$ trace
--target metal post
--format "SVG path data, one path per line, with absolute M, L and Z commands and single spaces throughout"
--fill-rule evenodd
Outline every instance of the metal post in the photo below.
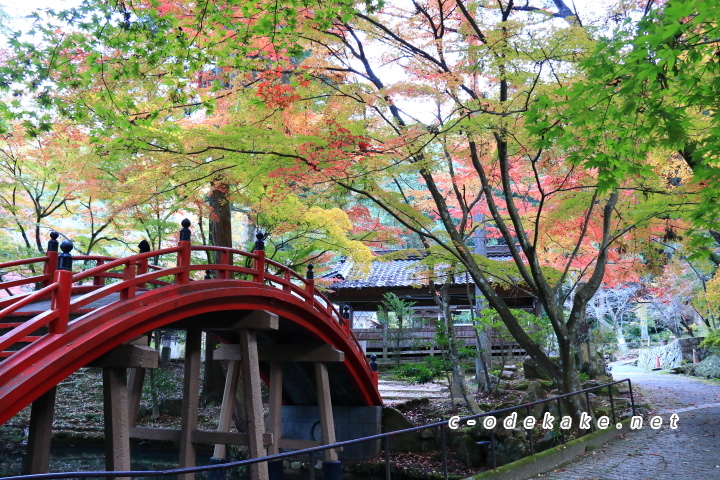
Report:
M 590 403 L 589 392 L 586 391 L 585 394 L 586 400 L 586 404 L 589 411 L 588 414 L 590 415 L 592 412 L 591 404 Z M 595 432 L 595 428 L 593 422 L 590 422 L 591 426 L 591 432 Z
M 268 468 L 269 480 L 283 480 L 283 460 L 272 460 L 267 462 Z
M 447 453 L 446 436 L 446 432 L 444 426 L 440 426 L 441 438 L 441 443 L 443 463 L 443 467 L 444 479 L 448 480 L 448 464 Z
M 323 473 L 323 480 L 341 480 L 342 474 L 342 466 L 340 461 L 324 461 L 322 465 Z
M 558 397 L 557 401 L 558 409 L 558 416 L 560 421 L 562 421 L 562 406 L 561 401 Z M 561 441 L 564 445 L 565 441 L 565 438 L 564 433 L 562 428 L 559 428 L 559 429 L 561 436 Z
M 631 380 L 629 379 L 627 379 L 629 388 L 630 397 L 631 401 L 631 405 L 633 417 L 636 413 L 635 411 L 635 407 L 633 394 Z
M 496 450 L 494 429 L 493 429 L 489 432 L 491 432 L 491 445 L 492 459 L 492 463 L 493 469 L 496 469 L 497 467 Z
M 73 248 L 73 244 L 70 240 L 65 240 L 60 244 L 60 248 L 63 252 L 58 255 L 58 262 L 57 269 L 60 270 L 72 271 L 72 263 L 73 259 L 70 253 Z
M 306 280 L 307 278 L 306 289 L 306 294 L 309 301 L 312 304 L 314 300 L 315 291 L 314 284 L 314 266 L 311 262 L 307 267 Z
M 138 262 L 137 276 L 142 275 L 148 272 L 148 258 L 142 258 Z M 138 245 L 139 254 L 151 252 L 150 246 L 147 240 L 142 240 Z M 137 285 L 139 289 L 146 289 L 146 283 L 141 283 Z
M 312 452 L 309 452 L 309 479 L 311 480 L 315 480 L 315 467 L 314 462 L 315 464 L 314 455 L 314 451 L 310 451 Z
M 528 437 L 530 445 L 530 452 L 532 456 L 535 453 L 534 450 L 534 445 L 532 432 L 533 428 L 527 430 Z M 529 405 L 526 409 L 527 411 L 527 415 L 530 416 L 532 415 L 531 408 Z
M 617 423 L 616 422 L 616 420 L 612 391 L 612 385 L 608 385 L 609 396 L 611 411 L 613 420 L 613 424 Z
M 256 251 L 264 251 L 265 249 L 264 239 L 264 235 L 262 232 L 258 231 L 256 234 L 256 242 L 255 242 L 253 250 Z
M 389 449 L 390 450 L 389 438 L 387 435 L 384 439 L 384 450 L 385 472 L 385 480 L 391 480 L 390 457 Z
M 264 283 L 265 269 L 265 252 L 264 237 L 261 231 L 256 234 L 256 240 L 253 252 L 256 256 L 253 263 L 253 267 L 257 272 L 254 276 L 253 281 L 260 283 Z
M 226 476 L 226 468 L 218 468 L 220 469 L 207 470 L 207 476 L 208 480 L 225 480 Z M 227 459 L 212 457 L 211 456 L 210 461 L 210 465 L 216 465 L 226 463 Z

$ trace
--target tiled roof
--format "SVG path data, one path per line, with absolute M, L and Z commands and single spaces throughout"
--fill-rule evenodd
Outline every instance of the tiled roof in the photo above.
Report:
M 428 285 L 429 272 L 418 256 L 406 259 L 384 260 L 373 261 L 368 272 L 363 272 L 359 265 L 350 259 L 343 259 L 333 266 L 330 272 L 323 274 L 322 277 L 328 279 L 339 279 L 328 286 L 334 290 L 341 289 L 383 287 L 407 287 Z M 498 261 L 506 261 L 511 259 L 506 248 L 496 249 L 488 252 L 488 257 Z M 455 276 L 453 284 L 462 285 L 469 283 L 473 283 L 469 275 L 463 273 Z M 445 278 L 436 278 L 435 281 L 439 283 L 443 282 Z M 380 257 L 389 252 L 377 252 Z

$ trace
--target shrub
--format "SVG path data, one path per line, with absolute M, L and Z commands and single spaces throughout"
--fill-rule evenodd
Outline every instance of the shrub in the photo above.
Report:
M 720 347 L 720 331 L 710 331 L 703 341 L 700 345 L 700 347 L 708 348 L 715 347 Z
M 423 362 L 403 364 L 392 369 L 391 373 L 412 383 L 428 383 L 442 376 L 451 368 L 448 363 L 440 357 L 428 357 Z

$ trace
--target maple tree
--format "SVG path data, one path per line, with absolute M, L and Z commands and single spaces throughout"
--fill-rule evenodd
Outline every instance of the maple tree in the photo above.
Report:
M 276 133 L 285 125 L 294 125 L 294 135 L 308 123 L 318 122 L 318 115 L 288 115 L 269 119 L 264 107 L 284 108 L 296 99 L 293 86 L 282 78 L 284 70 L 267 66 L 273 62 L 293 62 L 303 51 L 287 41 L 287 28 L 300 11 L 284 3 L 255 8 L 247 5 L 171 2 L 100 4 L 86 2 L 79 7 L 47 16 L 38 13 L 36 28 L 59 55 L 33 64 L 23 76 L 16 75 L 12 61 L 4 70 L 5 85 L 16 87 L 16 92 L 30 93 L 45 110 L 24 112 L 17 104 L 8 106 L 6 114 L 21 116 L 33 133 L 48 129 L 53 115 L 60 114 L 86 126 L 97 152 L 105 157 L 104 172 L 115 171 L 117 183 L 143 188 L 146 195 L 176 193 L 176 202 L 209 198 L 211 210 L 201 209 L 204 219 L 209 222 L 207 239 L 215 244 L 230 246 L 230 210 L 233 203 L 267 236 L 268 256 L 297 265 L 319 258 L 330 247 L 361 259 L 368 256 L 367 249 L 353 238 L 369 238 L 376 235 L 349 223 L 349 219 L 334 208 L 337 199 L 308 198 L 308 183 L 301 180 L 290 186 L 281 178 L 268 178 L 273 172 L 272 162 L 259 161 L 255 156 L 268 153 L 268 145 L 278 144 L 278 156 L 292 139 Z M 17 59 L 44 58 L 43 46 L 13 39 Z M 312 6 L 316 19 L 332 10 L 333 15 L 351 7 L 338 4 L 331 6 Z M 246 25 L 247 31 L 231 30 L 229 22 Z M 46 93 L 48 83 L 58 87 L 52 96 Z M 148 225 L 161 223 L 156 210 Z M 283 17 L 282 26 L 269 20 Z M 137 195 L 127 202 L 138 203 Z M 167 43 L 165 34 L 175 39 Z M 379 232 L 377 223 L 370 229 Z M 101 11 L 106 19 L 98 20 Z
M 718 68 L 716 62 L 719 2 L 714 1 L 668 0 L 659 7 L 652 1 L 647 2 L 643 16 L 638 22 L 624 22 L 611 34 L 599 40 L 596 50 L 582 62 L 586 77 L 565 90 L 561 108 L 557 112 L 561 119 L 552 125 L 545 123 L 536 127 L 544 132 L 544 142 L 557 142 L 572 149 L 571 160 L 578 162 L 587 155 L 594 154 L 593 167 L 597 169 L 601 185 L 608 188 L 616 187 L 625 176 L 647 174 L 654 169 L 664 177 L 666 186 L 675 188 L 673 201 L 678 207 L 676 214 L 689 219 L 694 226 L 693 245 L 703 249 L 716 265 L 720 262 L 716 252 L 719 244 L 720 213 L 715 186 L 720 178 L 720 171 L 716 165 L 718 125 L 714 109 L 718 99 L 717 88 Z M 644 161 L 649 157 L 657 157 L 660 150 L 664 153 L 662 163 Z M 613 146 L 598 155 L 594 147 L 603 143 Z
M 716 114 L 718 69 L 716 60 L 719 4 L 715 1 L 669 1 L 660 8 L 652 8 L 654 2 L 648 2 L 640 22 L 620 24 L 613 35 L 603 39 L 583 64 L 587 77 L 566 90 L 560 114 L 562 121 L 552 126 L 546 125 L 546 140 L 572 147 L 574 162 L 581 158 L 610 132 L 614 132 L 611 149 L 596 157 L 594 164 L 604 187 L 611 188 L 628 175 L 647 174 L 650 170 L 665 181 L 654 186 L 654 195 L 664 196 L 666 204 L 675 206 L 666 210 L 665 217 L 685 221 L 684 235 L 690 237 L 689 250 L 681 255 L 682 261 L 673 260 L 657 283 L 664 289 L 652 288 L 660 302 L 654 310 L 662 310 L 674 320 L 669 322 L 676 333 L 680 333 L 679 325 L 692 334 L 693 315 L 699 315 L 709 329 L 714 329 L 715 307 L 707 299 L 712 297 L 712 281 L 704 277 L 713 271 L 702 264 L 700 256 L 708 258 L 717 267 L 720 263 L 718 252 L 720 245 L 720 213 L 716 186 L 720 176 L 717 164 L 718 127 Z M 677 236 L 677 229 L 667 228 L 665 237 Z M 590 139 L 582 144 L 572 137 Z
M 18 232 L 24 247 L 29 251 L 44 252 L 44 243 L 46 235 L 42 231 L 41 226 L 44 221 L 66 205 L 72 196 L 62 187 L 58 172 L 63 170 L 64 163 L 57 160 L 58 150 L 56 141 L 64 132 L 56 133 L 53 137 L 47 136 L 30 141 L 25 136 L 21 128 L 17 128 L 3 136 L 0 146 L 0 207 L 3 211 L 3 228 Z
M 336 21 L 332 31 L 311 31 L 305 38 L 327 55 L 313 58 L 308 68 L 319 81 L 326 70 L 345 73 L 345 83 L 336 85 L 337 96 L 354 105 L 356 115 L 363 115 L 364 127 L 371 133 L 369 154 L 351 164 L 342 174 L 325 168 L 328 179 L 359 195 L 367 197 L 430 246 L 444 250 L 447 263 L 456 262 L 466 269 L 519 344 L 569 392 L 578 388 L 574 350 L 578 326 L 585 321 L 585 307 L 601 283 L 609 260 L 617 254 L 611 244 L 644 218 L 624 219 L 615 212 L 630 212 L 639 198 L 632 190 L 640 186 L 632 179 L 622 186 L 629 190 L 599 190 L 596 172 L 564 161 L 567 154 L 559 149 L 535 147 L 537 133 L 527 128 L 525 113 L 539 91 L 547 91 L 545 70 L 558 72 L 587 47 L 587 32 L 573 20 L 562 25 L 546 23 L 553 16 L 515 9 L 513 2 L 479 6 L 478 14 L 468 11 L 462 2 L 446 2 L 430 6 L 414 2 L 410 8 L 391 4 L 376 15 L 358 14 L 355 22 Z M 560 358 L 557 364 L 523 329 L 517 317 L 493 287 L 505 283 L 530 292 L 541 303 L 557 337 Z M 474 254 L 469 246 L 477 212 L 486 214 L 497 237 L 510 246 L 512 264 L 498 264 Z M 408 98 L 425 105 L 432 116 L 422 121 L 401 102 Z M 396 58 L 404 74 L 403 81 L 393 81 L 393 74 L 382 71 L 384 63 Z M 372 45 L 375 40 L 383 44 L 381 55 L 372 55 Z M 570 312 L 564 310 L 565 296 L 572 294 Z M 300 160 L 314 170 L 316 157 Z M 556 72 L 555 80 L 564 84 L 570 80 Z M 382 170 L 382 176 L 368 173 Z

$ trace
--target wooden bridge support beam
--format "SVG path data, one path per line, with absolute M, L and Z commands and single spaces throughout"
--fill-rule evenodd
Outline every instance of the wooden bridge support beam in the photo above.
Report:
M 93 361 L 89 366 L 99 367 L 103 368 L 103 383 L 104 405 L 106 471 L 127 471 L 131 470 L 130 435 L 130 427 L 135 425 L 139 406 L 141 390 L 144 377 L 145 368 L 156 368 L 158 364 L 158 356 L 156 351 L 139 340 L 138 343 L 130 343 L 121 345 Z M 128 368 L 133 369 L 128 383 Z
M 141 402 L 142 390 L 146 374 L 146 368 L 157 368 L 159 364 L 159 360 L 157 351 L 149 346 L 150 342 L 149 336 L 145 335 L 132 342 L 133 345 L 137 345 L 140 349 L 133 349 L 143 351 L 142 355 L 138 354 L 132 355 L 134 362 L 127 366 L 133 367 L 129 372 L 128 385 L 129 413 L 129 419 L 130 427 L 136 426 L 138 414 Z M 144 269 L 147 270 L 147 265 Z
M 247 414 L 250 457 L 255 458 L 265 456 L 266 452 L 263 441 L 264 431 L 264 424 L 259 361 L 256 334 L 256 330 L 240 329 L 240 345 L 244 355 L 241 367 L 243 379 L 244 403 Z M 269 480 L 267 462 L 251 464 L 250 469 L 250 477 L 254 480 Z
M 218 432 L 228 432 L 230 429 L 230 424 L 232 419 L 233 409 L 237 391 L 240 360 L 229 360 L 228 365 L 220 415 L 218 423 Z M 222 459 L 226 458 L 226 444 L 216 444 L 214 448 L 213 458 Z
M 322 440 L 324 445 L 335 443 L 336 441 L 329 382 L 328 378 L 327 365 L 323 362 L 315 362 L 316 387 L 320 422 L 322 434 Z M 338 455 L 335 449 L 329 449 L 324 451 L 324 457 L 326 462 L 333 462 L 338 460 Z
M 181 468 L 196 466 L 196 448 L 192 441 L 192 433 L 197 429 L 198 419 L 200 362 L 202 331 L 197 328 L 191 328 L 187 330 L 185 353 L 185 366 L 181 423 L 179 464 Z M 179 475 L 179 480 L 194 480 L 195 475 L 191 473 Z
M 131 470 L 130 461 L 129 408 L 128 403 L 127 369 L 123 367 L 104 367 L 103 373 L 104 412 L 105 430 L 105 445 L 106 471 L 127 471 Z
M 280 453 L 279 444 L 282 437 L 282 394 L 283 366 L 282 362 L 276 361 L 270 361 L 270 374 L 269 416 L 268 423 L 270 431 L 272 435 L 273 441 L 269 448 L 269 454 L 272 455 Z
M 53 420 L 56 392 L 56 387 L 53 387 L 32 403 L 27 448 L 22 473 L 23 475 L 47 473 L 49 466 L 49 461 Z
M 128 384 L 129 411 L 128 415 L 130 426 L 133 427 L 137 424 L 137 419 L 141 401 L 142 389 L 144 382 L 146 372 L 146 368 L 139 367 L 130 369 Z

